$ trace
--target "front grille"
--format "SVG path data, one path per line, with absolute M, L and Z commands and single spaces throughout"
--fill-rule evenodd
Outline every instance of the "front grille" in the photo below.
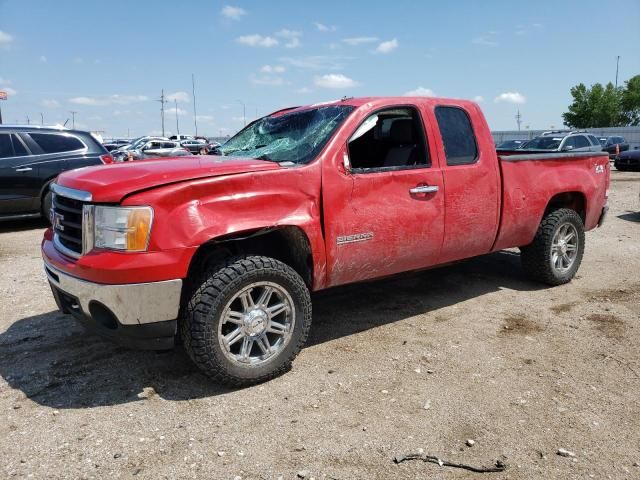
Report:
M 79 256 L 82 252 L 83 245 L 82 240 L 82 228 L 83 210 L 84 202 L 57 194 L 54 194 L 52 200 L 52 210 L 51 219 L 57 241 L 63 248 L 63 253 L 72 254 L 72 256 Z M 68 250 L 66 253 L 64 249 Z

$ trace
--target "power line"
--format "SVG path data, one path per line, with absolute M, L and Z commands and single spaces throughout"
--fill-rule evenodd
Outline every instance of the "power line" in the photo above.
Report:
M 157 101 L 161 103 L 161 115 L 162 133 L 163 138 L 165 135 L 165 104 L 168 103 L 164 94 L 164 89 L 162 89 L 160 99 L 156 100 Z
M 199 135 L 198 134 L 197 117 L 196 105 L 195 84 L 195 78 L 193 72 L 192 74 L 192 92 L 193 100 L 194 116 L 195 136 Z
M 178 114 L 177 99 L 174 98 L 175 110 L 176 125 L 177 135 L 179 135 L 179 125 Z

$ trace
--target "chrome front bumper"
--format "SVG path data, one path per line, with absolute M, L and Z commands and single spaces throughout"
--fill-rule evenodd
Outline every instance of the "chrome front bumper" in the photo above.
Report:
M 57 269 L 45 261 L 45 272 L 52 287 L 76 300 L 65 307 L 71 313 L 88 317 L 97 317 L 99 312 L 104 312 L 105 306 L 121 326 L 141 325 L 172 320 L 178 318 L 182 285 L 182 280 L 178 279 L 158 282 L 114 285 L 98 284 L 73 277 Z

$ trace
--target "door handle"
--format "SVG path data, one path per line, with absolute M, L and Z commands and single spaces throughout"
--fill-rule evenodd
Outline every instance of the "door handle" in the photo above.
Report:
M 409 191 L 411 194 L 415 194 L 432 193 L 436 192 L 439 190 L 439 186 L 422 185 L 410 189 Z
M 23 172 L 30 171 L 34 170 L 30 167 L 24 167 L 22 168 L 18 168 L 14 171 L 18 172 Z

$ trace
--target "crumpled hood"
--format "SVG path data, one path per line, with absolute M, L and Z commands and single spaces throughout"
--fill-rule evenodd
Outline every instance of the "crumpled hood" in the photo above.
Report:
M 56 181 L 60 186 L 91 192 L 94 202 L 120 202 L 126 195 L 139 191 L 172 183 L 203 178 L 266 170 L 275 170 L 281 168 L 277 163 L 259 160 L 216 156 L 195 156 L 187 157 L 166 158 L 113 164 L 82 168 L 66 172 L 60 175 Z

